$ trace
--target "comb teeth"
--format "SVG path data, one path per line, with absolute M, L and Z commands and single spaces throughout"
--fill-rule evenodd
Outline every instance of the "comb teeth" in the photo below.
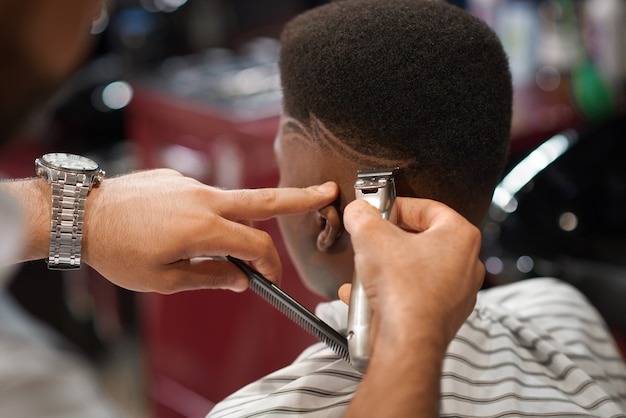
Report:
M 346 338 L 340 334 L 335 330 L 259 273 L 254 270 L 243 261 L 230 256 L 226 257 L 249 276 L 250 282 L 250 289 L 253 291 L 302 328 L 317 338 L 324 343 L 339 356 L 349 363 L 350 360 Z

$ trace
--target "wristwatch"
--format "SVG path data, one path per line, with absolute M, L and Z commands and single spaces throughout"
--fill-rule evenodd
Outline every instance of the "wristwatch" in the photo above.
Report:
M 49 153 L 35 159 L 35 168 L 37 176 L 44 178 L 52 187 L 52 213 L 51 222 L 49 256 L 47 261 L 49 269 L 58 270 L 79 269 L 81 264 L 82 237 L 85 206 L 87 196 L 92 187 L 97 187 L 103 180 L 105 173 L 93 160 L 82 156 L 65 153 Z

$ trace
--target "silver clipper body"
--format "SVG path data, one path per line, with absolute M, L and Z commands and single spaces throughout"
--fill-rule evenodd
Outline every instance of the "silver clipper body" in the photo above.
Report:
M 362 284 L 358 277 L 354 274 L 352 283 L 348 319 L 348 328 L 347 339 L 351 366 L 364 373 L 368 365 L 371 348 L 370 337 L 371 309 Z M 357 199 L 362 199 L 367 201 L 379 210 L 383 219 L 389 220 L 395 224 L 397 220 L 397 212 L 395 206 L 396 192 L 394 176 L 399 168 L 395 167 L 390 169 L 376 169 L 358 170 L 357 179 L 354 186 Z

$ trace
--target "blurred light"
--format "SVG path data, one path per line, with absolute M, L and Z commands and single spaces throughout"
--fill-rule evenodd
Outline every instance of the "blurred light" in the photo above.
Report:
M 115 28 L 115 32 L 119 38 L 119 40 L 126 48 L 133 49 L 138 49 L 144 46 L 149 35 L 157 29 L 158 23 L 158 18 L 153 14 L 141 8 L 130 8 L 119 11 L 116 15 L 113 24 Z
M 177 9 L 181 7 L 188 2 L 186 1 L 188 0 L 159 0 L 167 7 L 171 7 L 169 8 Z
M 576 229 L 578 225 L 578 218 L 574 213 L 570 212 L 565 212 L 560 215 L 558 222 L 561 229 L 564 231 L 570 232 Z
M 100 14 L 97 18 L 93 20 L 90 33 L 93 35 L 97 35 L 103 33 L 108 26 L 110 20 L 108 11 L 106 10 L 106 6 L 103 6 L 102 10 Z
M 517 259 L 516 264 L 516 266 L 519 271 L 523 273 L 529 273 L 534 267 L 534 260 L 529 256 L 521 256 Z
M 500 274 L 503 270 L 504 266 L 503 262 L 500 258 L 493 256 L 494 257 L 490 257 L 485 260 L 485 268 L 488 273 L 498 275 L 496 274 Z
M 498 223 L 494 222 L 489 222 L 485 223 L 482 229 L 482 234 L 487 238 L 493 239 L 497 239 L 500 235 L 501 231 L 500 225 Z
M 133 96 L 133 90 L 129 83 L 122 81 L 116 81 L 107 85 L 102 91 L 102 102 L 107 109 L 114 110 L 118 110 L 127 106 L 130 102 Z
M 211 164 L 206 155 L 200 151 L 181 145 L 169 145 L 161 150 L 161 161 L 165 167 L 171 168 L 178 171 L 187 176 L 200 179 L 208 178 L 212 168 Z
M 577 136 L 572 130 L 569 135 L 563 134 L 556 135 L 549 139 L 538 147 L 512 169 L 504 178 L 496 188 L 493 195 L 492 203 L 507 213 L 512 213 L 517 209 L 518 205 L 515 195 L 539 173 L 569 149 L 576 142 Z
M 187 0 L 141 0 L 140 2 L 142 7 L 146 10 L 152 12 L 161 12 L 170 13 L 175 11 L 187 3 Z
M 552 91 L 556 90 L 559 86 L 561 82 L 561 77 L 560 73 L 557 68 L 550 66 L 542 66 L 537 72 L 535 78 L 536 83 L 539 88 L 545 91 Z

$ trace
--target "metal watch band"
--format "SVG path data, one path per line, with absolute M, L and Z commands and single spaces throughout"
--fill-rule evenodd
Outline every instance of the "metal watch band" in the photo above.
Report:
M 82 236 L 86 198 L 90 188 L 87 175 L 52 170 L 52 212 L 48 268 L 63 270 L 80 268 L 81 260 Z

